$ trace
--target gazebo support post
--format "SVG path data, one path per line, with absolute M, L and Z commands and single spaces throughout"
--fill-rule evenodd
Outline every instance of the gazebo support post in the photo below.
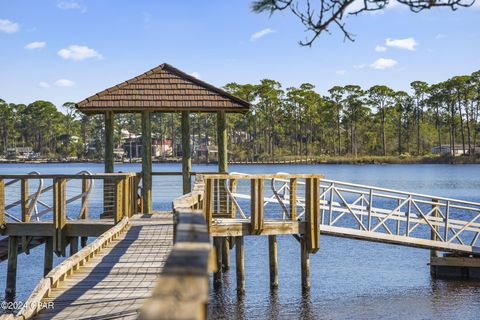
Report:
M 104 155 L 105 173 L 114 173 L 114 159 L 113 155 L 114 143 L 114 115 L 112 111 L 106 111 L 104 116 L 105 128 L 105 144 Z
M 217 123 L 218 157 L 218 168 L 220 173 L 227 173 L 228 171 L 227 137 L 226 116 L 225 111 L 217 111 Z
M 152 213 L 152 151 L 151 126 L 151 111 L 142 111 L 141 115 L 142 127 L 142 188 L 143 208 L 144 213 Z
M 186 194 L 191 191 L 191 179 L 190 175 L 191 171 L 191 161 L 190 138 L 190 112 L 186 111 L 181 111 L 181 120 L 182 142 L 182 165 L 183 187 L 183 193 Z
M 225 111 L 217 111 L 217 134 L 218 156 L 218 171 L 221 173 L 228 173 L 228 160 L 227 137 L 226 115 Z M 228 198 L 227 193 L 225 180 L 219 180 L 220 206 L 220 214 L 229 214 Z M 229 250 L 230 246 L 228 237 L 222 237 L 223 247 L 223 266 L 224 270 L 228 270 L 230 268 L 229 264 L 230 260 L 229 257 L 230 253 Z
M 114 158 L 113 154 L 114 146 L 114 115 L 113 111 L 106 111 L 104 115 L 105 140 L 104 143 L 104 159 L 105 173 L 114 173 Z M 114 214 L 111 210 L 113 204 L 110 195 L 112 191 L 112 185 L 104 182 L 104 197 L 103 201 L 104 205 L 104 211 L 102 217 L 109 217 Z

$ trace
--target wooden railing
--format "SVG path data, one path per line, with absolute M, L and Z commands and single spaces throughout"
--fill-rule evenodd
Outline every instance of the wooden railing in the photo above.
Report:
M 119 236 L 128 226 L 128 217 L 126 216 L 112 228 L 103 234 L 91 243 L 82 248 L 80 251 L 66 259 L 53 269 L 37 284 L 32 293 L 24 304 L 24 306 L 15 317 L 15 319 L 21 319 L 25 320 L 30 319 L 40 311 L 42 305 L 46 305 L 41 301 L 46 298 L 47 298 L 52 289 L 57 287 L 77 270 L 98 254 L 101 250 L 104 247 Z
M 44 270 L 44 276 L 52 270 L 54 253 L 60 256 L 67 256 L 67 246 L 71 257 L 78 252 L 79 245 L 86 247 L 88 237 L 98 237 L 125 218 L 137 213 L 137 192 L 138 179 L 136 173 L 94 174 L 37 174 L 12 175 L 8 174 L 0 175 L 0 234 L 7 237 L 1 239 L 0 254 L 0 260 L 8 259 L 7 269 L 6 296 L 7 302 L 15 298 L 18 255 L 23 252 L 28 253 L 30 249 L 45 243 Z M 97 190 L 96 219 L 89 219 L 89 211 L 92 207 L 92 203 L 89 198 L 94 181 L 103 181 L 103 190 Z M 104 215 L 112 219 L 99 221 L 98 217 Z
M 202 209 L 205 186 L 203 176 L 197 175 L 193 191 L 174 200 L 173 205 L 175 217 L 174 246 L 167 260 L 151 298 L 147 300 L 141 310 L 140 319 L 206 319 L 209 285 L 209 272 L 214 271 L 214 264 L 215 258 Z
M 44 217 L 53 216 L 54 224 L 61 224 L 67 220 L 67 204 L 76 201 L 82 201 L 79 215 L 72 219 L 88 219 L 88 204 L 83 203 L 89 199 L 84 196 L 93 181 L 103 181 L 104 186 L 103 195 L 104 209 L 102 214 L 108 214 L 117 221 L 121 220 L 123 214 L 129 216 L 137 212 L 137 195 L 135 191 L 138 185 L 138 176 L 134 173 L 114 173 L 110 174 L 30 174 L 12 175 L 8 174 L 0 175 L 0 226 L 4 227 L 7 222 L 29 222 L 46 221 Z M 81 192 L 77 195 L 67 199 L 67 192 L 70 185 L 80 180 Z M 6 194 L 12 195 L 18 191 L 18 200 L 10 204 L 6 202 Z M 17 205 L 21 208 L 18 213 L 8 213 L 8 209 Z M 7 192 L 6 188 L 13 188 L 16 183 L 20 183 L 20 188 Z M 30 192 L 32 181 L 37 181 L 34 193 Z M 52 180 L 49 185 L 45 187 L 44 180 Z M 47 197 L 48 201 L 40 198 Z
M 241 235 L 277 234 L 280 229 L 282 234 L 305 234 L 305 240 L 309 252 L 314 253 L 319 249 L 319 184 L 324 175 L 316 174 L 234 174 L 204 174 L 205 186 L 204 214 L 206 218 L 209 232 L 217 219 L 221 219 L 223 225 L 227 227 L 228 220 L 249 220 L 249 229 Z M 266 218 L 264 208 L 270 203 L 277 208 Z M 303 222 L 306 229 L 299 233 L 298 222 Z M 300 202 L 304 203 L 301 208 L 303 212 L 298 212 Z M 284 181 L 289 182 L 286 188 Z

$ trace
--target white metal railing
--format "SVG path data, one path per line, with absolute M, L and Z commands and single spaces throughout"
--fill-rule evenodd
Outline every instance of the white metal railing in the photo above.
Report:
M 320 202 L 320 226 L 333 235 L 337 232 L 341 232 L 344 237 L 349 235 L 344 233 L 349 232 L 357 238 L 364 236 L 369 239 L 381 238 L 393 242 L 411 243 L 413 246 L 419 243 L 425 243 L 448 250 L 453 250 L 474 253 L 480 253 L 479 241 L 480 235 L 480 203 L 468 201 L 376 187 L 325 179 L 321 179 L 319 192 Z M 279 206 L 280 211 L 276 211 L 275 219 L 290 220 L 290 180 L 281 178 L 271 178 L 270 183 L 271 195 L 264 195 L 264 207 L 271 206 Z M 241 206 L 241 199 L 250 199 L 249 193 L 241 190 L 233 192 L 228 188 L 229 182 L 225 179 L 225 187 L 229 197 L 234 203 L 241 218 L 245 219 L 249 218 L 248 213 Z M 305 199 L 300 192 L 296 199 L 297 213 L 296 220 L 303 220 L 305 212 Z M 304 186 L 304 182 L 298 181 L 297 186 Z

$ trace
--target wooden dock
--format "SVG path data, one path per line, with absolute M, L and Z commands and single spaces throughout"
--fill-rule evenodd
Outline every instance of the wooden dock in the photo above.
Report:
M 281 284 L 277 256 L 279 249 L 277 235 L 291 235 L 293 241 L 298 241 L 302 291 L 310 288 L 310 255 L 320 251 L 320 234 L 428 249 L 432 254 L 432 275 L 451 274 L 453 269 L 465 279 L 479 276 L 480 203 L 418 194 L 328 180 L 317 174 L 197 174 L 193 191 L 173 200 L 173 213 L 151 214 L 140 214 L 134 200 L 137 194 L 135 174 L 97 176 L 96 179 L 116 179 L 112 191 L 104 189 L 105 195 L 114 195 L 103 202 L 112 204 L 113 219 L 92 219 L 66 220 L 64 188 L 54 188 L 54 198 L 60 200 L 54 207 L 53 221 L 34 222 L 22 218 L 21 222 L 7 221 L 4 213 L 2 235 L 9 236 L 8 253 L 7 295 L 15 292 L 16 266 L 20 245 L 33 236 L 45 238 L 45 275 L 17 315 L 4 316 L 0 319 L 139 319 L 146 320 L 169 319 L 206 319 L 210 280 L 209 273 L 213 272 L 213 286 L 222 286 L 223 272 L 230 270 L 230 254 L 233 249 L 236 255 L 236 280 L 238 294 L 245 294 L 245 260 L 244 237 L 249 236 L 264 236 L 268 243 L 270 286 L 273 291 Z M 69 246 L 70 256 L 51 270 L 51 258 L 54 251 L 66 255 Z M 81 250 L 77 252 L 78 240 L 85 237 L 97 237 L 91 244 L 83 243 Z M 54 177 L 54 185 L 61 186 L 61 181 Z M 445 252 L 451 256 L 439 257 L 438 252 Z
M 97 319 L 101 318 L 116 319 L 137 319 L 139 310 L 146 299 L 150 297 L 167 258 L 173 245 L 173 214 L 164 213 L 149 215 L 135 215 L 129 221 L 127 229 L 117 238 L 113 240 L 85 265 L 81 267 L 71 276 L 60 282 L 57 287 L 53 288 L 47 298 L 42 300 L 42 304 L 52 302 L 53 309 L 46 308 L 40 311 L 33 319 Z

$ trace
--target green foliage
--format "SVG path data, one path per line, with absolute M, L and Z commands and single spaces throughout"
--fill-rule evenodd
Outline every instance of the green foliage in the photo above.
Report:
M 446 145 L 452 148 L 461 146 L 466 153 L 474 154 L 478 141 L 480 106 L 480 70 L 469 76 L 460 76 L 432 85 L 419 81 L 411 82 L 412 94 L 401 91 L 395 91 L 387 86 L 377 85 L 365 90 L 356 85 L 336 86 L 331 88 L 325 96 L 320 95 L 312 84 L 306 83 L 284 89 L 278 81 L 262 79 L 259 84 L 245 84 L 229 83 L 224 87 L 227 91 L 254 104 L 254 108 L 245 115 L 229 114 L 227 118 L 229 149 L 232 158 L 238 160 L 281 160 L 301 157 L 311 159 L 331 159 L 326 161 L 354 160 L 378 162 L 378 157 L 404 159 L 429 156 L 432 147 Z M 103 156 L 104 138 L 103 115 L 88 116 L 79 114 L 71 102 L 64 103 L 61 113 L 51 102 L 36 101 L 28 105 L 8 103 L 0 99 L 0 153 L 5 154 L 8 147 L 31 147 L 44 157 L 57 158 L 73 157 L 99 159 Z M 194 150 L 200 146 L 216 144 L 216 113 L 196 113 L 191 115 L 191 132 Z M 180 137 L 180 114 L 159 113 L 152 116 L 153 138 L 162 140 L 173 139 L 173 153 L 177 154 Z M 115 145 L 121 147 L 121 138 L 127 132 L 134 136 L 141 133 L 140 115 L 136 114 L 115 115 Z

